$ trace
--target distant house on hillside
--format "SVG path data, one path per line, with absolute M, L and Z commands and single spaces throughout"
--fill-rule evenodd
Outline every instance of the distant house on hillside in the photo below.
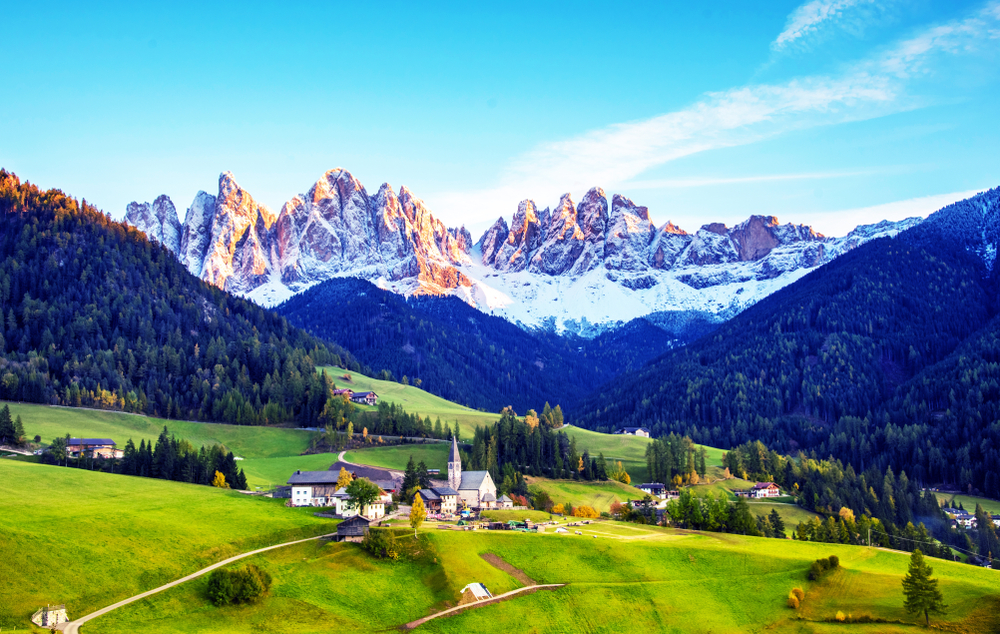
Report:
M 352 399 L 354 394 L 353 390 L 349 389 L 337 389 L 333 391 L 333 396 L 346 396 L 350 399 Z
M 781 495 L 780 488 L 774 482 L 767 482 L 765 483 L 758 483 L 749 489 L 734 492 L 737 496 L 751 498 L 765 498 L 778 497 Z
M 357 392 L 350 395 L 350 400 L 356 403 L 369 405 L 374 407 L 377 403 L 377 394 L 374 392 Z
M 650 432 L 647 428 L 643 427 L 624 427 L 617 430 L 613 434 L 631 435 L 649 438 L 650 436 Z
M 657 498 L 665 498 L 666 490 L 667 490 L 664 484 L 660 483 L 644 483 L 637 486 L 637 488 L 650 495 Z
M 462 589 L 461 593 L 464 597 L 467 591 L 471 594 L 471 598 L 477 601 L 488 599 L 493 596 L 482 583 L 471 583 Z
M 124 452 L 116 447 L 116 443 L 112 439 L 102 438 L 71 438 L 67 446 L 67 451 L 71 457 L 76 457 L 87 456 L 100 459 L 114 458 L 118 459 L 123 458 Z

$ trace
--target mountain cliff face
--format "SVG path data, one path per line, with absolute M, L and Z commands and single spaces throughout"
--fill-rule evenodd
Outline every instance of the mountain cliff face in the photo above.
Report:
M 780 224 L 774 216 L 753 216 L 731 229 L 720 223 L 706 224 L 691 235 L 669 222 L 656 227 L 647 209 L 616 193 L 610 200 L 601 188 L 592 188 L 577 205 L 567 193 L 551 211 L 530 200 L 521 201 L 510 223 L 500 217 L 475 244 L 466 228 L 447 228 L 411 191 L 383 184 L 373 196 L 346 169 L 329 170 L 304 193 L 291 198 L 276 215 L 239 186 L 229 171 L 220 176 L 217 195 L 199 191 L 180 224 L 173 203 L 165 195 L 150 203 L 130 203 L 125 220 L 169 247 L 190 271 L 213 284 L 266 305 L 274 305 L 325 279 L 355 276 L 402 294 L 455 295 L 477 308 L 523 325 L 593 336 L 607 328 L 652 313 L 682 313 L 726 319 L 815 268 L 872 239 L 896 234 L 921 222 L 919 218 L 859 227 L 844 238 L 826 238 L 804 225 Z

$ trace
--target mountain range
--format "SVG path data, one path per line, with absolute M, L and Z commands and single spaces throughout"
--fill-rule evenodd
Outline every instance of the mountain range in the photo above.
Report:
M 217 195 L 199 191 L 181 222 L 172 200 L 162 195 L 150 203 L 130 203 L 126 210 L 126 221 L 173 251 L 189 271 L 213 285 L 271 307 L 322 281 L 338 277 L 357 277 L 404 295 L 455 295 L 474 307 L 529 328 L 591 336 L 639 317 L 663 312 L 672 320 L 705 319 L 721 322 L 823 264 L 872 239 L 894 235 L 921 222 L 920 218 L 860 226 L 843 238 L 828 238 L 803 225 L 780 224 L 774 216 L 753 216 L 733 227 L 711 222 L 690 234 L 669 222 L 656 227 L 647 209 L 616 193 L 610 200 L 601 188 L 591 188 L 577 205 L 567 193 L 553 209 L 539 209 L 532 200 L 521 201 L 510 223 L 500 217 L 475 244 L 465 227 L 448 228 L 405 186 L 396 191 L 386 182 L 372 196 L 346 169 L 329 170 L 305 192 L 286 202 L 278 213 L 257 202 L 227 171 L 220 176 Z

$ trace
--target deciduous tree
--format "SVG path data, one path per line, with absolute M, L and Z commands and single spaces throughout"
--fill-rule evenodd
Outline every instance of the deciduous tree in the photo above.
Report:
M 426 509 L 423 501 L 418 492 L 414 497 L 414 499 L 409 516 L 409 521 L 410 525 L 414 530 L 414 536 L 417 537 L 417 530 L 426 518 Z

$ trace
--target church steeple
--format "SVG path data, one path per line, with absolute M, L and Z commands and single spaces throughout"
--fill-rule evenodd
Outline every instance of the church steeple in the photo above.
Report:
M 461 460 L 457 444 L 457 440 L 453 435 L 453 442 L 448 461 L 448 483 L 451 488 L 458 491 L 461 484 L 462 474 Z

